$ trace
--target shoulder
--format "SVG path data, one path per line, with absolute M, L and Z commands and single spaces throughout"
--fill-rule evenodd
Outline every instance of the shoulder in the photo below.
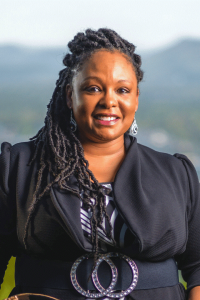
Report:
M 157 151 L 144 145 L 137 143 L 137 139 L 133 139 L 132 142 L 132 152 L 133 152 L 132 157 L 137 148 L 137 156 L 140 161 L 142 169 L 148 170 L 154 170 L 155 172 L 168 174 L 169 178 L 177 177 L 184 182 L 188 181 L 188 178 L 194 180 L 197 185 L 198 177 L 195 168 L 192 163 L 188 158 L 188 157 L 182 154 L 176 153 L 172 155 L 167 153 Z
M 12 146 L 9 142 L 5 142 L 1 144 L 0 163 L 0 171 L 5 170 L 10 170 L 17 167 L 17 165 L 22 164 L 28 164 L 34 152 L 34 143 L 35 142 L 32 141 L 28 142 L 23 142 L 15 144 Z
M 143 145 L 139 144 L 138 145 L 138 151 L 142 161 L 143 159 L 145 163 L 149 165 L 150 164 L 152 168 L 157 169 L 161 169 L 171 177 L 169 178 L 174 178 L 176 177 L 185 184 L 189 182 L 193 182 L 189 185 L 191 186 L 192 184 L 193 188 L 195 184 L 199 189 L 199 181 L 196 170 L 194 166 L 188 157 L 183 154 L 176 153 L 172 155 L 170 154 L 157 151 Z
M 147 159 L 150 161 L 155 163 L 156 164 L 160 164 L 166 166 L 170 165 L 171 166 L 177 167 L 182 165 L 181 159 L 185 159 L 188 160 L 188 159 L 185 155 L 179 154 L 175 154 L 173 155 L 168 153 L 162 152 L 160 152 L 146 146 L 142 145 L 138 143 L 138 148 L 140 157 Z
M 27 176 L 30 168 L 29 163 L 31 159 L 34 152 L 34 143 L 35 142 L 31 141 L 30 142 L 26 142 L 18 143 L 12 146 L 9 142 L 5 142 L 1 144 L 0 163 L 0 185 L 7 194 L 9 193 L 9 185 L 12 185 L 19 177 L 21 181 Z
M 166 170 L 171 170 L 173 169 L 177 171 L 179 170 L 182 171 L 184 170 L 186 165 L 188 165 L 193 166 L 189 159 L 184 155 L 183 154 L 179 154 L 177 153 L 173 155 L 168 153 L 162 152 L 157 151 L 153 149 L 139 143 L 138 143 L 136 138 L 126 135 L 125 138 L 125 142 L 126 148 L 132 153 L 129 156 L 130 159 L 136 159 L 140 161 L 141 165 L 155 169 L 157 168 L 161 168 Z
M 12 145 L 11 144 L 7 142 L 3 142 L 1 145 L 1 156 L 5 156 L 7 154 L 17 156 L 15 155 L 19 155 L 27 153 L 32 153 L 34 150 L 34 143 L 33 141 L 29 141 L 27 142 L 23 142 Z

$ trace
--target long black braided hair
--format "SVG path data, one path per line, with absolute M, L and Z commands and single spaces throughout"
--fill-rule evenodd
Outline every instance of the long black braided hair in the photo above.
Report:
M 105 208 L 104 195 L 102 187 L 98 182 L 88 167 L 88 163 L 84 156 L 83 148 L 78 138 L 70 129 L 70 110 L 66 104 L 66 84 L 72 84 L 73 77 L 80 69 L 83 64 L 93 53 L 99 49 L 105 49 L 109 51 L 118 51 L 126 55 L 127 59 L 131 62 L 134 68 L 138 83 L 143 79 L 143 73 L 140 68 L 141 64 L 141 59 L 139 55 L 135 54 L 135 46 L 122 38 L 112 29 L 102 28 L 96 31 L 89 29 L 76 35 L 73 40 L 68 43 L 70 52 L 64 57 L 63 62 L 66 67 L 60 71 L 56 86 L 49 104 L 45 120 L 44 125 L 31 140 L 34 140 L 35 150 L 31 162 L 38 158 L 40 163 L 35 191 L 27 220 L 24 233 L 24 245 L 27 250 L 27 242 L 28 228 L 36 207 L 39 201 L 44 195 L 48 193 L 53 184 L 57 183 L 61 189 L 69 191 L 79 197 L 92 210 L 91 227 L 91 236 L 95 260 L 96 261 L 98 254 L 98 240 L 97 227 L 99 227 L 104 231 L 108 238 L 112 239 L 111 233 L 112 227 L 110 220 Z M 79 192 L 68 185 L 68 179 L 73 174 L 78 182 Z M 107 233 L 102 226 L 103 216 L 107 219 L 110 225 L 110 229 Z M 46 178 L 49 171 L 52 174 L 54 179 L 48 185 Z M 91 198 L 95 199 L 95 204 L 92 203 Z

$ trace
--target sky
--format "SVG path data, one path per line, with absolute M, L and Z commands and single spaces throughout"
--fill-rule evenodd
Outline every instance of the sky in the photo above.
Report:
M 98 0 L 0 0 L 1 6 L 0 31 L 0 44 L 18 44 L 37 47 L 60 46 L 67 45 L 68 41 L 72 39 L 75 34 L 88 28 L 97 29 L 101 27 L 108 27 L 113 29 L 126 39 L 138 46 L 139 49 L 146 50 L 164 47 L 167 45 L 183 38 L 200 38 L 200 0 Z

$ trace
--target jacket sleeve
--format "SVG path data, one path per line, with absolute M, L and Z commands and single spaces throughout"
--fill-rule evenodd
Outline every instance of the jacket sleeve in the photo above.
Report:
M 11 256 L 15 254 L 16 236 L 16 224 L 15 220 L 16 216 L 15 211 L 16 211 L 15 207 L 15 203 L 14 199 L 10 199 L 9 175 L 10 169 L 10 159 L 11 145 L 8 143 L 3 143 L 1 147 L 0 162 L 0 284 L 2 284 L 5 271 L 7 267 L 8 262 Z
M 188 178 L 187 196 L 187 213 L 186 213 L 188 236 L 187 240 L 186 249 L 183 254 L 182 254 L 177 258 L 178 266 L 182 273 L 183 279 L 187 282 L 187 286 L 188 292 L 192 288 L 196 286 L 200 286 L 200 189 L 199 180 L 196 171 L 194 167 L 190 161 L 185 155 L 175 154 L 176 157 L 182 161 L 184 168 Z

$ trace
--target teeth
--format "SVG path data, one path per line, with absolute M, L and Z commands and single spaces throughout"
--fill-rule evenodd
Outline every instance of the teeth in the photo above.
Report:
M 111 121 L 117 119 L 116 117 L 109 117 L 101 116 L 97 116 L 97 120 L 98 119 L 106 121 Z

